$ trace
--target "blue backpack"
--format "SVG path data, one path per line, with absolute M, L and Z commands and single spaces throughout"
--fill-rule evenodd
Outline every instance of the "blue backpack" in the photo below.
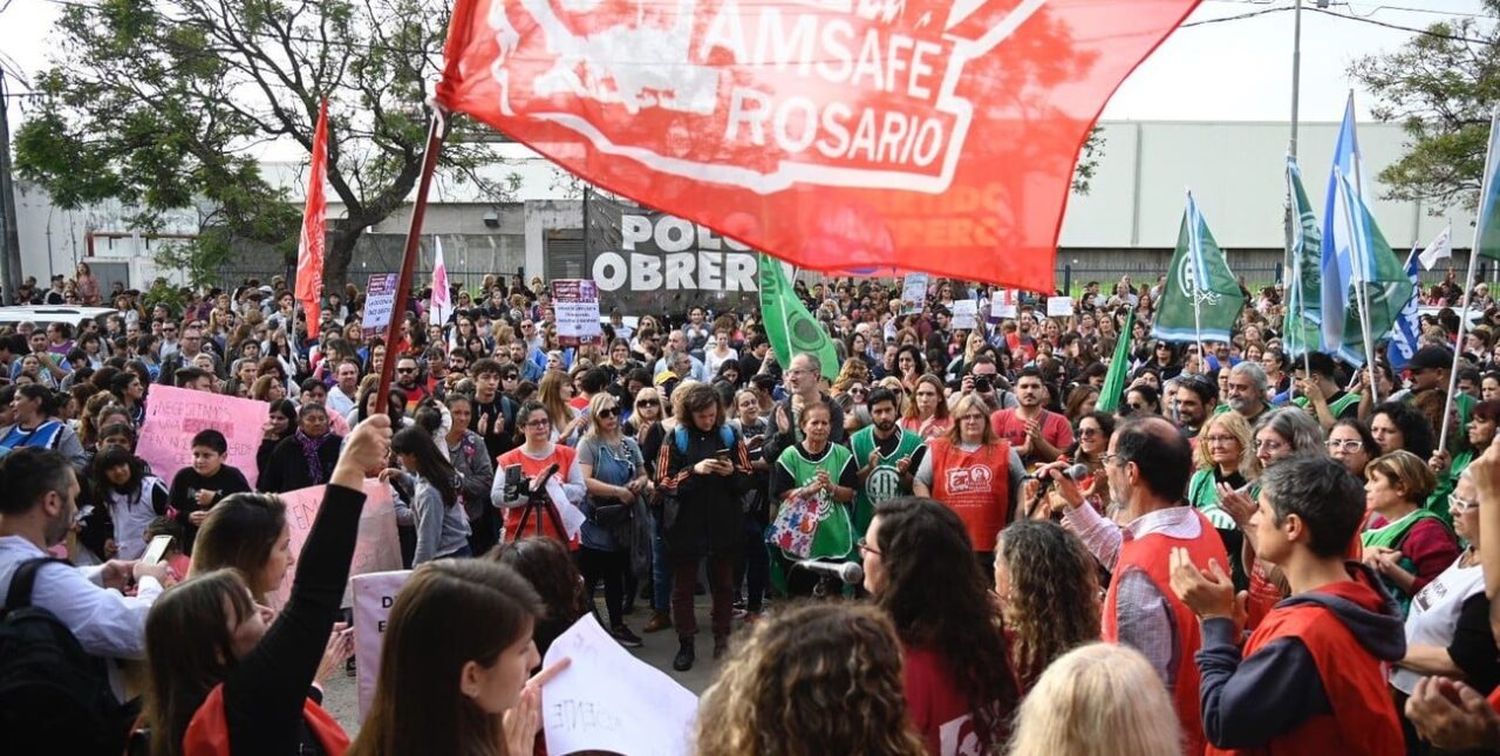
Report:
M 674 444 L 679 454 L 687 454 L 689 440 L 687 431 L 685 427 L 679 426 L 674 429 Z M 733 428 L 726 424 L 719 427 L 719 435 L 725 449 L 732 451 L 735 446 L 735 434 Z

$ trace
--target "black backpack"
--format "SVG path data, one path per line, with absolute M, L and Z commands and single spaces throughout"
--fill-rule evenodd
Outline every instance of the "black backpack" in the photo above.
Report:
M 32 592 L 38 569 L 51 562 L 69 564 L 66 560 L 44 557 L 23 561 L 15 570 L 0 618 L 0 743 L 11 753 L 120 754 L 132 719 L 128 709 L 114 701 L 104 660 L 87 654 L 67 626 L 47 610 L 30 605 Z

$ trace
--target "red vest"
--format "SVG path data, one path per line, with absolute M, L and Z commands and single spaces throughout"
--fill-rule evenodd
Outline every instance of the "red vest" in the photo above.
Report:
M 229 731 L 223 698 L 223 683 L 215 686 L 191 719 L 183 739 L 182 750 L 184 756 L 230 756 L 231 752 Z M 350 746 L 350 739 L 333 717 L 310 699 L 305 699 L 303 713 L 308 729 L 329 756 L 343 756 Z
M 1288 596 L 1282 586 L 1272 581 L 1261 560 L 1255 559 L 1249 575 L 1246 630 L 1254 631 L 1277 604 Z M 1360 535 L 1357 531 L 1346 549 L 1345 559 L 1355 561 L 1361 561 L 1363 547 Z
M 1009 468 L 1010 446 L 1003 441 L 981 447 L 972 452 L 962 451 L 945 437 L 929 440 L 929 452 L 932 456 L 933 485 L 931 490 L 933 498 L 950 508 L 963 519 L 976 552 L 993 552 L 998 532 L 1005 526 L 1009 512 Z
M 1290 732 L 1278 736 L 1260 748 L 1228 750 L 1208 746 L 1204 755 L 1235 754 L 1277 756 L 1323 756 L 1340 753 L 1363 754 L 1371 756 L 1398 756 L 1405 751 L 1402 731 L 1386 682 L 1384 667 L 1325 606 L 1301 604 L 1272 610 L 1245 644 L 1243 651 L 1244 659 L 1279 637 L 1297 637 L 1311 653 L 1333 713 L 1312 717 Z
M 566 481 L 575 461 L 576 449 L 555 443 L 553 454 L 541 461 L 526 455 L 520 446 L 499 456 L 496 461 L 496 476 L 502 476 L 506 466 L 520 464 L 524 478 L 532 478 L 542 473 L 553 463 L 558 464 L 558 470 L 554 477 L 561 482 Z M 554 523 L 555 509 L 549 501 L 546 512 L 534 512 L 525 524 L 525 533 L 518 533 L 525 506 L 505 510 L 504 522 L 506 539 L 512 541 L 537 534 L 537 519 L 540 514 L 543 535 L 555 538 L 569 545 L 571 550 L 576 550 L 579 545 L 576 539 L 570 541 L 564 533 L 559 532 Z
M 1211 559 L 1228 566 L 1227 556 L 1221 539 L 1214 527 L 1202 514 L 1194 511 L 1200 523 L 1200 535 L 1192 540 L 1184 540 L 1157 533 L 1123 541 L 1106 598 L 1102 622 L 1102 638 L 1109 642 L 1118 642 L 1117 603 L 1120 578 L 1129 569 L 1138 569 L 1144 573 L 1167 602 L 1177 634 L 1176 640 L 1178 665 L 1175 683 L 1171 692 L 1188 747 L 1183 753 L 1195 755 L 1202 752 L 1204 744 L 1199 698 L 1199 674 L 1194 658 L 1201 645 L 1199 619 L 1170 589 L 1169 554 L 1174 547 L 1186 548 L 1194 565 L 1206 570 Z

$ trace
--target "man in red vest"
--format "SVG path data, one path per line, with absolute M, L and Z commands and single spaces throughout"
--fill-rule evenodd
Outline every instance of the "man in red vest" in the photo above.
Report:
M 1173 697 L 1187 747 L 1184 753 L 1201 754 L 1204 742 L 1199 713 L 1199 678 L 1192 659 L 1199 647 L 1199 626 L 1193 613 L 1169 589 L 1169 557 L 1174 549 L 1185 549 L 1194 564 L 1206 566 L 1212 561 L 1227 565 L 1226 551 L 1217 532 L 1205 517 L 1182 501 L 1193 466 L 1191 447 L 1179 430 L 1158 416 L 1126 419 L 1116 430 L 1103 457 L 1111 496 L 1125 510 L 1129 524 L 1122 527 L 1101 516 L 1092 506 L 1084 506 L 1084 496 L 1062 473 L 1061 463 L 1048 467 L 1056 495 L 1052 501 L 1064 510 L 1064 526 L 1079 535 L 1096 559 L 1113 575 L 1102 616 L 1103 639 L 1139 649 L 1157 671 Z
M 1362 486 L 1337 460 L 1320 455 L 1286 459 L 1263 474 L 1257 510 L 1248 524 L 1255 531 L 1258 556 L 1282 569 L 1292 593 L 1274 607 L 1240 649 L 1242 609 L 1238 611 L 1233 585 L 1222 564 L 1212 563 L 1208 572 L 1190 563 L 1185 552 L 1173 550 L 1171 583 L 1173 591 L 1201 618 L 1203 644 L 1196 656 L 1202 696 L 1203 729 L 1210 744 L 1205 754 L 1302 754 L 1347 753 L 1399 756 L 1406 748 L 1394 703 L 1387 689 L 1384 664 L 1401 660 L 1406 653 L 1406 638 L 1399 609 L 1368 566 L 1344 559 L 1348 544 L 1364 517 Z

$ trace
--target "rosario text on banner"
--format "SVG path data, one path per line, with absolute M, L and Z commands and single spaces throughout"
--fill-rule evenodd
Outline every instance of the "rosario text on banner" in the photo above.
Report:
M 911 0 L 670 0 L 646 5 L 615 0 L 459 0 L 455 5 L 437 97 L 440 106 L 478 118 L 605 189 L 693 221 L 803 268 L 831 271 L 884 266 L 1051 291 L 1056 241 L 1078 153 L 1102 106 L 1126 75 L 1196 6 L 1199 0 Z

